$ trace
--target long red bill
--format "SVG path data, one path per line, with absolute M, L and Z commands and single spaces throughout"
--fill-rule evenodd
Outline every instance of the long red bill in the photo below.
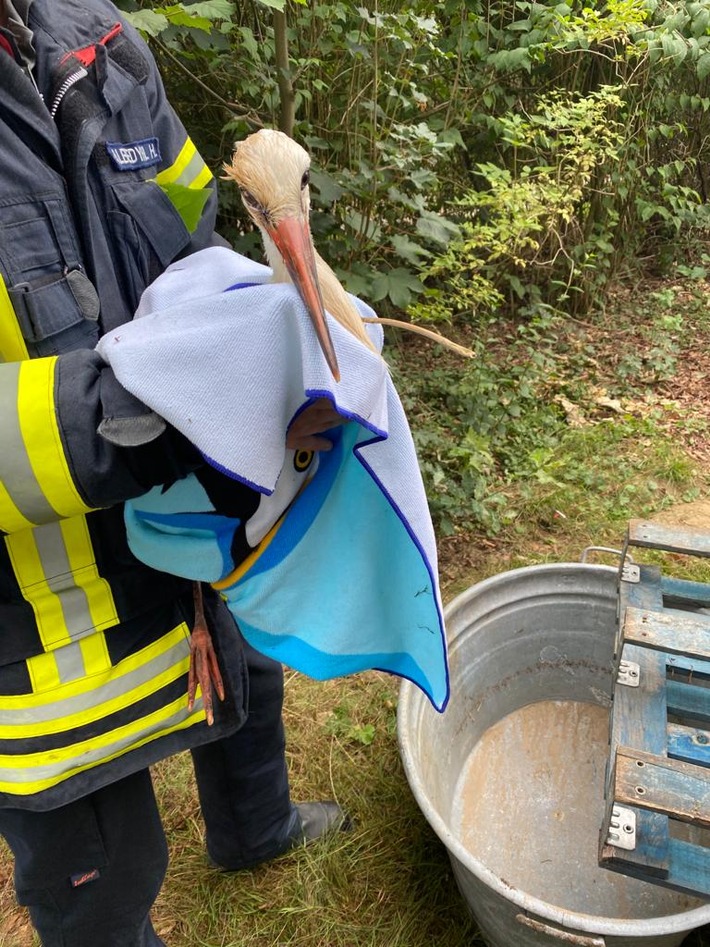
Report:
M 269 235 L 280 252 L 291 278 L 307 308 L 321 348 L 335 381 L 340 381 L 340 373 L 334 347 L 327 322 L 317 274 L 313 244 L 307 222 L 293 217 L 289 217 L 281 220 L 275 228 L 269 230 Z

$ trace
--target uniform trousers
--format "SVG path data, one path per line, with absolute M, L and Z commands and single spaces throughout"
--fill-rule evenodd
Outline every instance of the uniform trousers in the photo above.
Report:
M 167 847 L 149 771 L 144 769 L 60 808 L 44 812 L 0 808 L 0 830 L 15 855 L 15 887 L 19 903 L 27 906 L 44 947 L 161 947 L 162 943 L 151 924 L 149 913 L 162 884 L 167 866 Z M 249 711 L 245 725 L 233 735 L 196 748 L 192 752 L 210 859 L 219 867 L 234 870 L 259 863 L 286 851 L 300 826 L 297 812 L 290 800 L 285 757 L 285 741 L 282 721 L 283 679 L 282 666 L 244 645 L 249 677 Z

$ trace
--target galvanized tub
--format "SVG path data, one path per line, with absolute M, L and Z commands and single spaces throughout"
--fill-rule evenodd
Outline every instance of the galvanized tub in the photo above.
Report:
M 609 566 L 565 563 L 515 569 L 477 584 L 455 599 L 446 609 L 451 675 L 451 702 L 443 716 L 436 713 L 422 693 L 407 681 L 402 684 L 398 709 L 398 737 L 406 775 L 419 806 L 448 851 L 457 884 L 489 947 L 558 947 L 563 943 L 587 947 L 677 947 L 691 930 L 710 923 L 710 905 L 680 893 L 613 873 L 597 866 L 598 833 L 602 818 L 617 594 L 617 570 Z

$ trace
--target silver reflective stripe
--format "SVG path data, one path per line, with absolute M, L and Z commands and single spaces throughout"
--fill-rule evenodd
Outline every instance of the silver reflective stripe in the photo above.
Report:
M 0 369 L 0 402 L 5 408 L 0 428 L 1 434 L 2 452 L 0 456 L 0 477 L 14 504 L 26 519 L 35 524 L 51 522 L 57 520 L 57 513 L 48 502 L 38 483 L 29 460 L 22 436 L 17 409 L 17 397 L 20 363 L 6 363 Z
M 79 642 L 73 642 L 72 644 L 61 647 L 53 651 L 52 653 L 56 661 L 60 682 L 64 684 L 77 680 L 84 676 L 86 672 L 82 650 Z
M 35 707 L 29 706 L 0 710 L 0 726 L 6 726 L 48 723 L 54 721 L 58 721 L 76 714 L 90 711 L 127 693 L 157 677 L 184 660 L 189 653 L 189 641 L 183 637 L 176 645 L 132 671 L 112 678 L 104 685 L 91 690 L 86 693 L 62 699 L 54 692 L 49 695 L 47 704 Z M 58 649 L 52 653 L 56 655 L 63 649 Z M 0 734 L 4 739 L 12 735 Z M 39 727 L 37 735 L 42 735 Z
M 177 727 L 191 716 L 195 717 L 195 723 L 199 722 L 202 709 L 202 697 L 195 701 L 193 712 L 189 714 L 186 706 L 169 717 L 155 722 L 136 732 L 129 734 L 121 739 L 87 752 L 81 752 L 79 757 L 73 755 L 66 760 L 34 766 L 14 766 L 0 767 L 0 782 L 14 784 L 33 783 L 60 777 L 66 778 L 76 769 L 98 764 L 109 758 L 117 756 L 131 749 L 138 743 L 147 742 L 151 736 L 158 737 L 162 731 L 168 731 Z M 47 752 L 44 757 L 51 755 Z
M 193 156 L 177 178 L 172 182 L 174 183 L 189 187 L 192 183 L 203 171 L 205 167 L 205 162 L 196 150 Z
M 33 534 L 44 574 L 49 588 L 58 595 L 62 610 L 66 631 L 70 638 L 74 639 L 81 636 L 94 627 L 87 597 L 83 589 L 76 585 L 72 574 L 72 570 L 60 524 L 55 522 L 35 529 Z M 25 589 L 25 594 L 31 601 L 31 592 Z

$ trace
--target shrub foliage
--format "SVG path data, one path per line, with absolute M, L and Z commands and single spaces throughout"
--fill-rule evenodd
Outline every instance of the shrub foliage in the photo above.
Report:
M 168 92 L 207 159 L 217 171 L 236 140 L 262 126 L 283 128 L 313 153 L 312 224 L 317 245 L 349 289 L 387 314 L 445 324 L 483 353 L 474 370 L 443 369 L 420 384 L 402 369 L 410 398 L 449 396 L 448 414 L 419 418 L 419 451 L 441 524 L 475 523 L 487 529 L 500 518 L 490 475 L 528 427 L 548 450 L 560 408 L 539 402 L 550 367 L 545 361 L 556 319 L 603 317 L 613 283 L 640 270 L 658 277 L 695 259 L 695 276 L 704 276 L 710 219 L 707 170 L 710 165 L 710 0 L 615 0 L 591 5 L 583 0 L 541 3 L 518 0 L 378 1 L 367 6 L 312 0 L 202 0 L 180 3 L 121 0 L 120 5 L 148 38 L 163 69 Z M 259 252 L 231 184 L 221 184 L 221 230 L 243 253 Z M 525 370 L 497 362 L 489 352 L 499 319 L 518 327 L 515 352 L 526 345 Z M 454 515 L 465 495 L 467 514 Z

